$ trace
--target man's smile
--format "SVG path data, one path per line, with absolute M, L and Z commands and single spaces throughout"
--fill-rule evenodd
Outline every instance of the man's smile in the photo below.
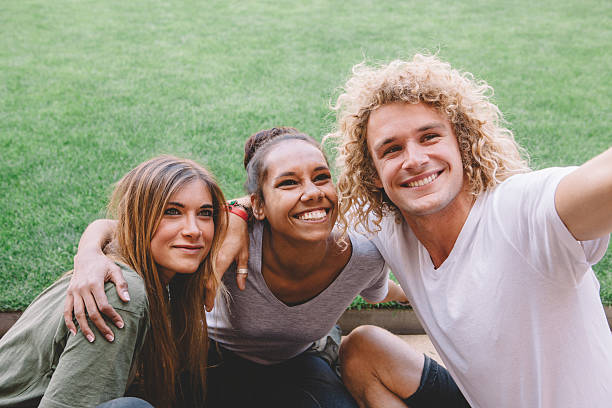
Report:
M 422 175 L 411 179 L 400 184 L 402 187 L 406 187 L 413 188 L 420 187 L 431 183 L 437 179 L 441 175 L 443 171 L 439 171 L 426 175 Z

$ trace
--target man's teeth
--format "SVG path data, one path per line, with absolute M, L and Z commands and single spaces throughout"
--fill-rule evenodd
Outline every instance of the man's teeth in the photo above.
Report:
M 439 174 L 435 173 L 430 176 L 423 179 L 422 179 L 408 183 L 408 187 L 416 187 L 425 185 L 430 183 L 435 180 L 438 176 L 438 175 Z
M 323 210 L 317 210 L 309 212 L 303 213 L 298 216 L 298 219 L 303 220 L 315 220 L 324 218 L 326 216 L 326 212 Z

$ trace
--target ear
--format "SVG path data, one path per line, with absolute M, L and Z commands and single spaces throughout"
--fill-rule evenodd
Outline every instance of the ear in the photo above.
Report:
M 265 219 L 265 216 L 263 208 L 263 202 L 255 195 L 257 194 L 252 194 L 250 195 L 251 205 L 253 215 L 257 220 L 261 221 Z

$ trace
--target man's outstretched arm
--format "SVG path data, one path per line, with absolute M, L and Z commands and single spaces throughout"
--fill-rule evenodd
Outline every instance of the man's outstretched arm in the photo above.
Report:
M 612 232 L 612 147 L 606 151 L 587 162 L 561 180 L 555 194 L 555 206 L 562 221 L 576 240 L 583 241 L 599 238 Z

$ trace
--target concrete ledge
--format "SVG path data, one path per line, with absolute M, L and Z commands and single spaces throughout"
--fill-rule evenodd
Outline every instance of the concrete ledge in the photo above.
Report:
M 386 329 L 396 334 L 403 335 L 425 334 L 425 333 L 415 313 L 412 309 L 363 309 L 361 310 L 348 310 L 344 312 L 338 322 L 342 329 L 344 335 L 348 334 L 356 327 L 362 325 L 375 325 Z M 21 316 L 21 312 L 0 312 L 0 339 L 16 321 Z M 604 307 L 609 326 L 612 328 L 612 306 Z
M 396 334 L 423 334 L 425 333 L 415 313 L 412 309 L 364 309 L 360 310 L 346 310 L 338 321 L 344 335 L 348 334 L 356 327 L 362 325 L 376 325 Z

